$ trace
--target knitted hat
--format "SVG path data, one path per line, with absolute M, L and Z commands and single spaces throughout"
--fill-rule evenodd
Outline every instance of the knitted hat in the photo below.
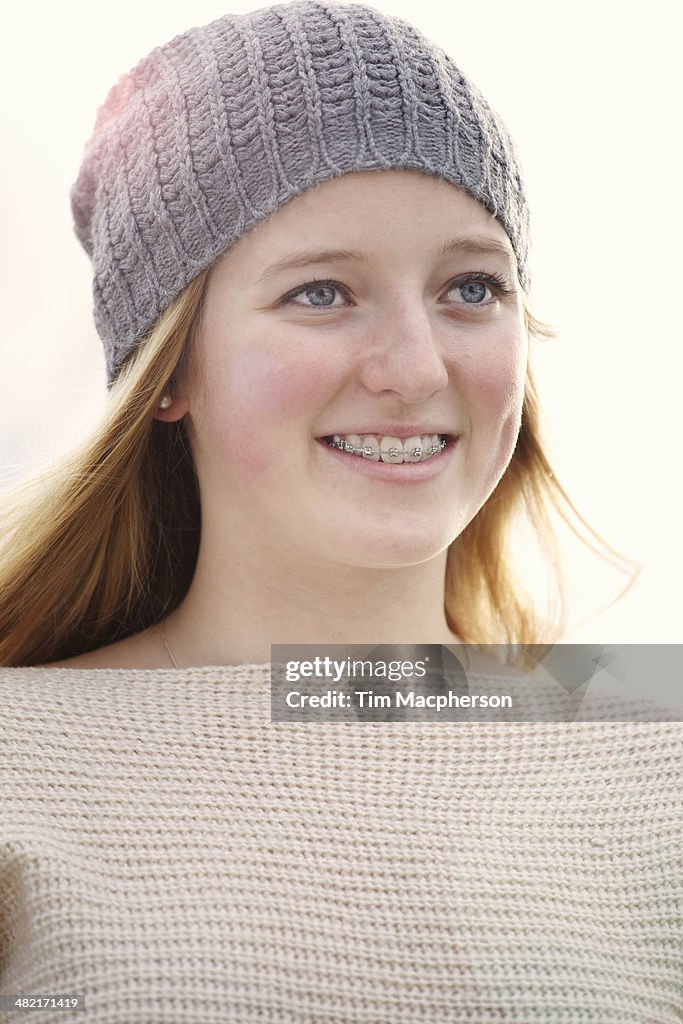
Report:
M 410 168 L 439 176 L 459 186 L 483 203 L 505 228 L 517 258 L 520 284 L 527 290 L 528 212 L 514 146 L 501 120 L 448 56 L 409 24 L 365 5 L 324 0 L 296 0 L 240 15 L 228 14 L 205 26 L 190 29 L 150 53 L 112 88 L 100 110 L 71 197 L 76 233 L 93 263 L 94 322 L 104 343 L 109 383 L 152 325 L 186 285 L 251 228 L 312 185 L 346 173 L 374 168 Z

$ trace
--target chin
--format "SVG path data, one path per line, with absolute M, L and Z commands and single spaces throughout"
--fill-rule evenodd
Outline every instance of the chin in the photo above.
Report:
M 361 547 L 356 544 L 334 544 L 331 549 L 335 561 L 370 569 L 396 569 L 425 563 L 440 555 L 450 543 L 450 539 L 444 542 L 424 534 L 397 542 L 396 538 L 370 539 Z

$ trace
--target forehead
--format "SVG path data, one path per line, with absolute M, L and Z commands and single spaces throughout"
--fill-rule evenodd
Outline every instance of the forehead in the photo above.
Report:
M 478 244 L 482 253 L 487 248 L 514 263 L 512 246 L 504 228 L 486 208 L 471 195 L 450 182 L 418 171 L 380 169 L 350 173 L 322 182 L 286 203 L 264 221 L 245 234 L 223 259 L 233 263 L 263 264 L 266 279 L 285 265 L 302 266 L 311 252 L 341 254 L 347 252 L 351 258 L 374 253 L 381 259 L 398 247 L 446 253 L 451 242 L 466 243 L 469 239 Z

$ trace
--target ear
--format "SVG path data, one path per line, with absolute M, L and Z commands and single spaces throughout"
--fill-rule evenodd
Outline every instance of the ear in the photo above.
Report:
M 164 394 L 169 396 L 172 400 L 170 405 L 166 408 L 157 408 L 154 413 L 154 417 L 159 420 L 165 422 L 174 422 L 181 419 L 189 411 L 190 405 L 189 401 L 185 395 L 177 393 L 169 388 Z

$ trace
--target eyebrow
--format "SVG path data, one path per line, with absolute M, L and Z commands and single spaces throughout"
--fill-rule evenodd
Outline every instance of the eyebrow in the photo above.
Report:
M 289 269 L 300 268 L 316 263 L 357 261 L 368 264 L 371 258 L 365 253 L 343 249 L 332 250 L 328 249 L 320 250 L 299 250 L 280 258 L 270 265 L 258 279 L 257 284 L 264 282 L 277 274 Z M 515 265 L 515 257 L 511 248 L 502 241 L 492 237 L 466 236 L 456 236 L 446 241 L 436 255 L 441 258 L 459 253 L 467 253 L 503 256 L 513 269 Z

